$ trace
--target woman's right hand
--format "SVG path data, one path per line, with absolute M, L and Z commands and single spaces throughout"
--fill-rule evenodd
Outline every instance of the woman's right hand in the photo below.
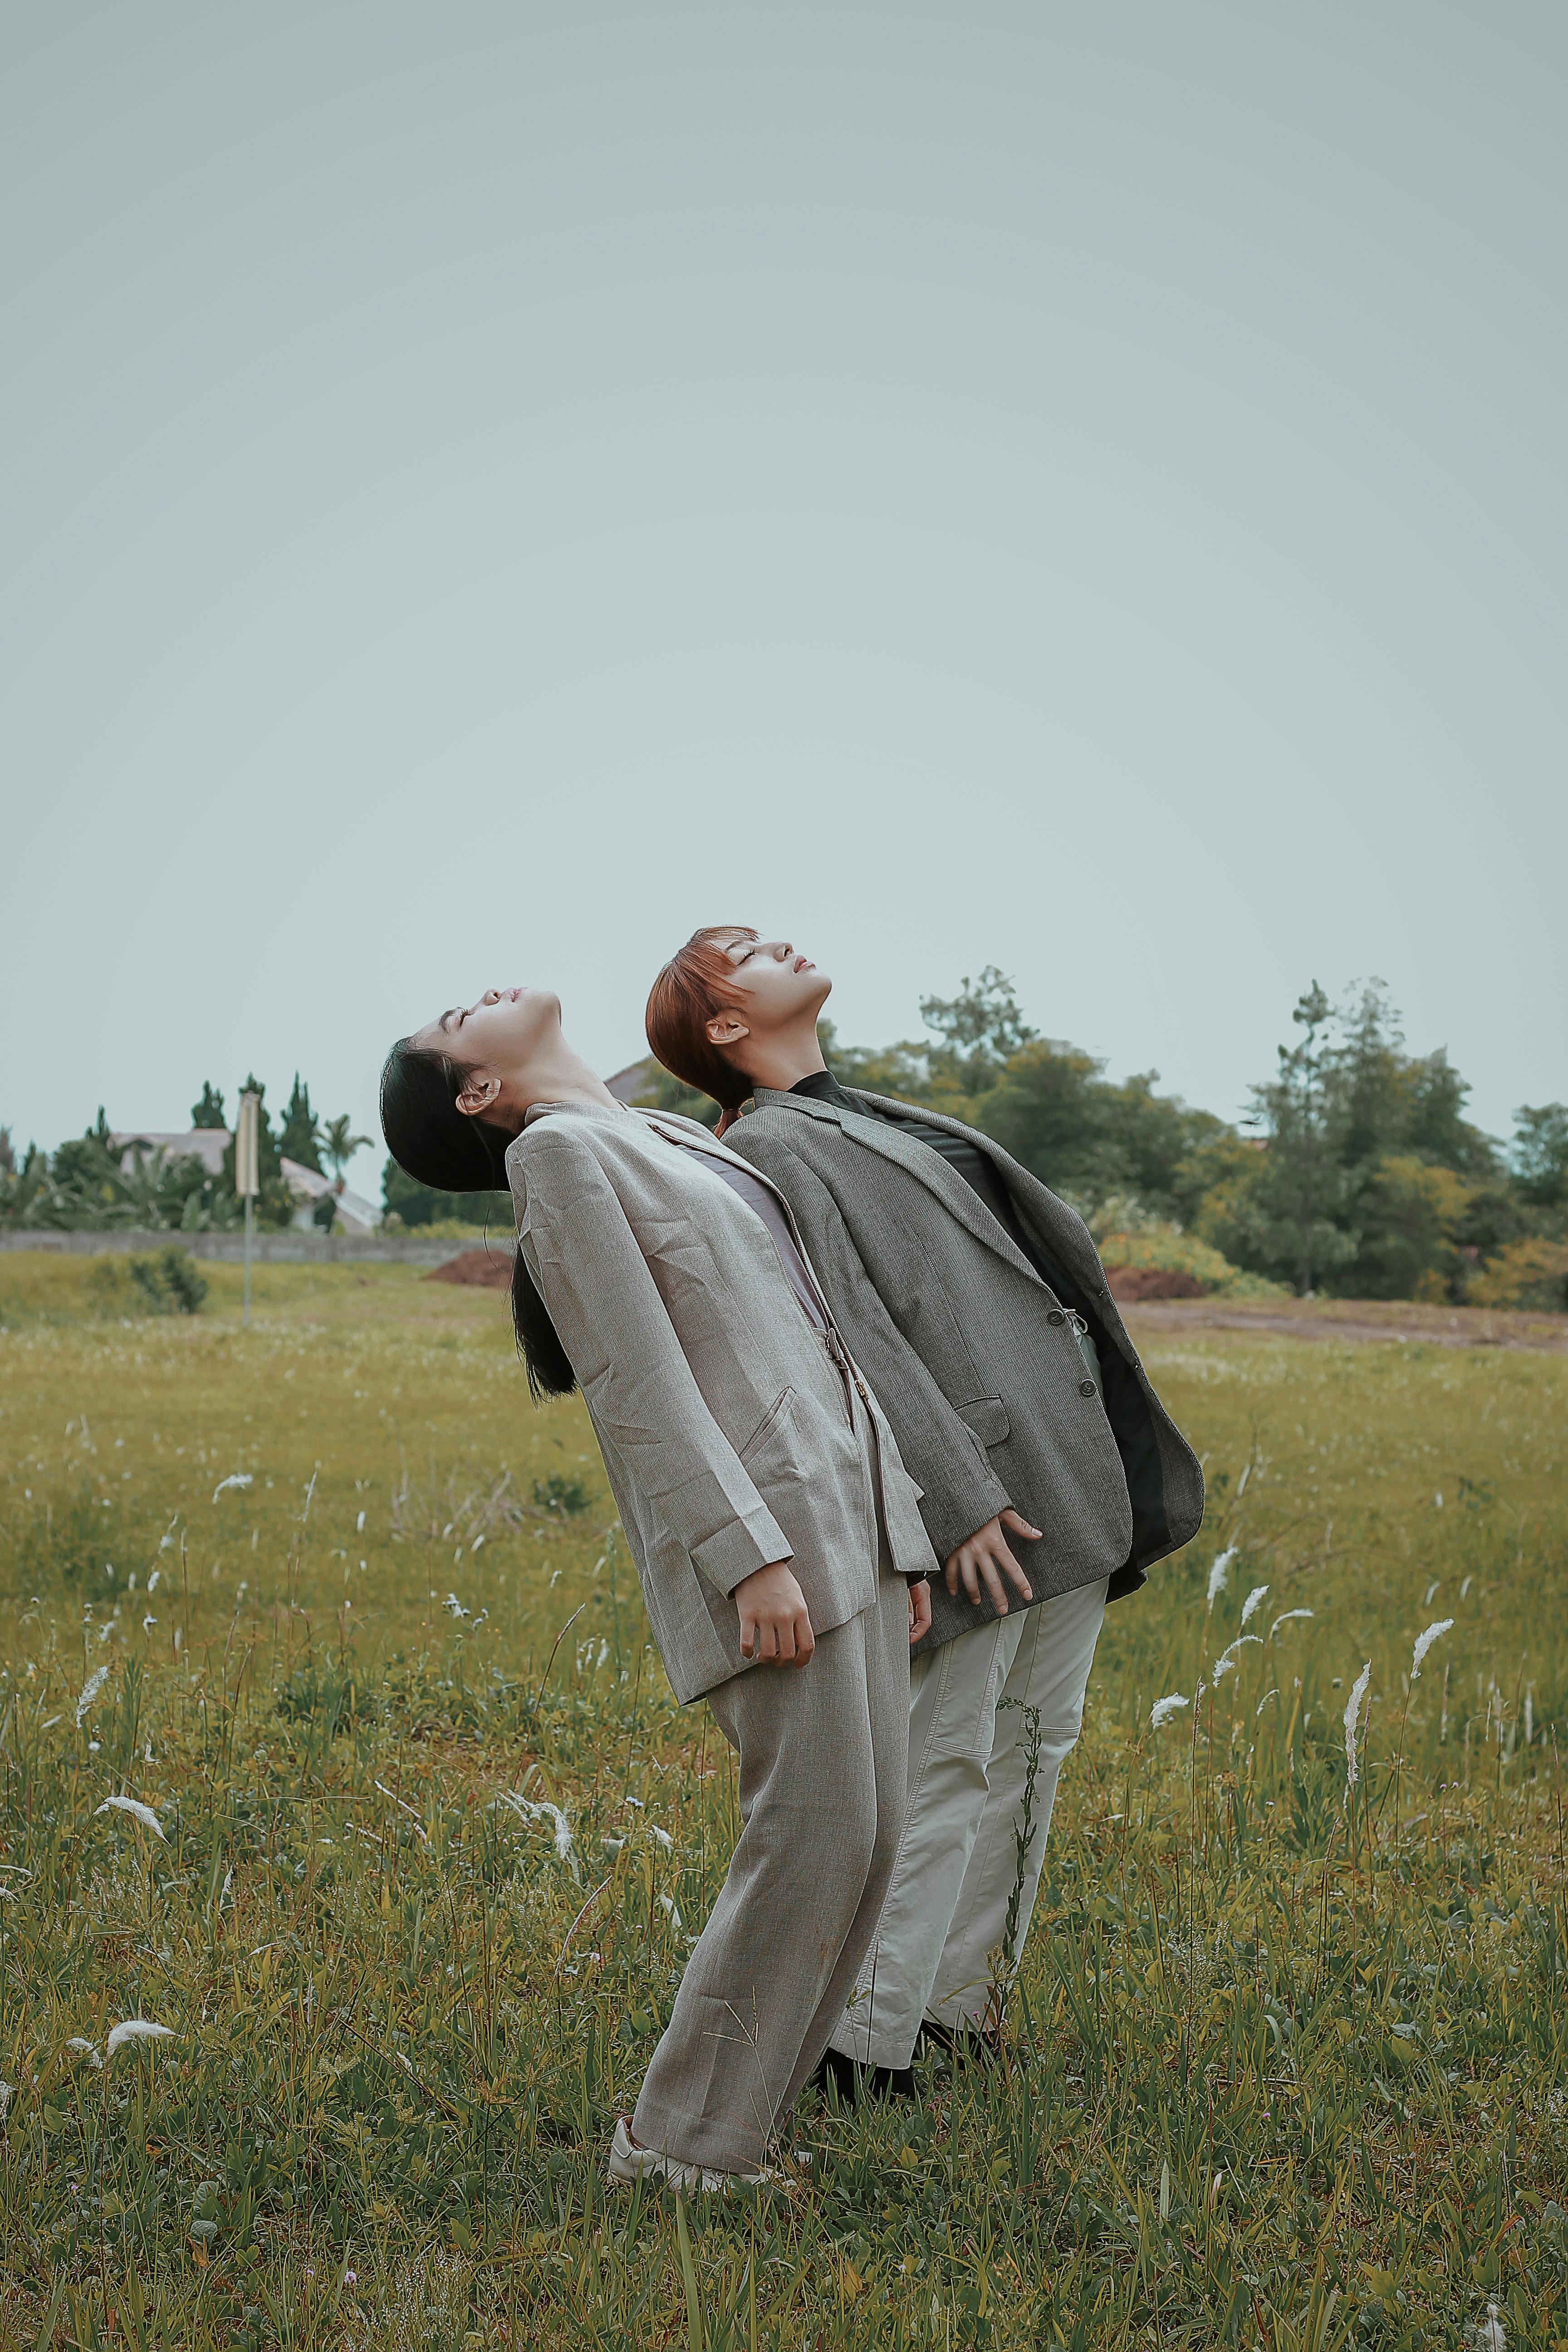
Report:
M 760 1663 L 804 1667 L 814 1654 L 815 1641 L 805 1596 L 786 1560 L 777 1561 L 754 1571 L 732 1590 L 740 1618 L 740 1646 L 743 1656 Z

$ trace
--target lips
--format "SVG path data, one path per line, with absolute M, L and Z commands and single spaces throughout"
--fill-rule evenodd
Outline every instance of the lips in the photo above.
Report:
M 815 969 L 813 961 L 804 955 L 796 956 L 793 969 L 796 975 L 806 970 Z

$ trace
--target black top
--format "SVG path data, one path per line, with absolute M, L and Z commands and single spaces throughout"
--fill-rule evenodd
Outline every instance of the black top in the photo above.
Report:
M 829 1103 L 836 1108 L 896 1127 L 900 1133 L 936 1150 L 954 1168 L 1058 1297 L 1088 1320 L 1098 1340 L 1099 1322 L 1089 1298 L 1024 1229 L 998 1171 L 986 1155 L 968 1139 L 921 1120 L 917 1111 L 896 1114 L 848 1093 L 826 1068 L 798 1082 L 790 1092 Z

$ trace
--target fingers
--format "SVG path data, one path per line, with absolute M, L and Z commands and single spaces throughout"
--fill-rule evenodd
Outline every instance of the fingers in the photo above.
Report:
M 1041 1539 L 1042 1531 L 1029 1523 L 1019 1514 L 1009 1507 L 999 1515 L 1002 1522 L 1012 1532 L 1032 1541 Z
M 1032 1592 L 1027 1577 L 1005 1543 L 998 1537 L 995 1546 L 994 1556 L 1017 1591 L 1025 1599 L 1032 1599 Z
M 793 1663 L 796 1669 L 804 1668 L 809 1662 L 815 1651 L 815 1637 L 806 1613 L 803 1610 L 792 1622 Z
M 944 1580 L 950 1595 L 956 1596 L 958 1589 L 959 1576 L 959 1555 L 955 1553 L 948 1559 L 943 1570 Z
M 929 1582 L 923 1579 L 909 1587 L 909 1609 L 910 1640 L 911 1646 L 921 1639 L 931 1625 L 931 1602 Z

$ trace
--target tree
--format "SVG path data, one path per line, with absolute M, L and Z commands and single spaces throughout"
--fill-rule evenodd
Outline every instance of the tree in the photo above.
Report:
M 303 1087 L 296 1071 L 291 1096 L 278 1144 L 279 1154 L 317 1173 L 321 1173 L 320 1122 L 311 1111 L 308 1087 Z
M 322 1137 L 321 1148 L 341 1183 L 347 1164 L 359 1149 L 368 1146 L 373 1139 L 368 1136 L 353 1134 L 350 1116 L 345 1114 L 328 1122 Z
M 977 1107 L 976 1122 L 1036 1176 L 1053 1189 L 1088 1195 L 1098 1192 L 1106 1173 L 1104 1147 L 1106 1132 L 1102 1062 L 1060 1040 L 1036 1039 L 1010 1056 L 998 1080 Z
M 384 1207 L 388 1216 L 396 1216 L 405 1227 L 414 1227 L 450 1221 L 467 1224 L 501 1226 L 510 1231 L 515 1220 L 510 1191 L 451 1193 L 426 1187 L 406 1174 L 390 1156 L 384 1166 L 383 1182 Z
M 1293 1047 L 1279 1046 L 1277 1076 L 1255 1087 L 1248 1124 L 1261 1129 L 1268 1140 L 1266 1163 L 1246 1205 L 1252 1253 L 1266 1256 L 1274 1267 L 1293 1263 L 1301 1296 L 1311 1295 L 1315 1276 L 1353 1254 L 1354 1242 L 1342 1229 L 1348 1192 L 1342 1154 L 1349 1125 L 1342 1114 L 1354 1104 L 1331 1084 L 1331 1055 L 1323 1033 L 1331 1016 L 1330 1002 L 1316 980 L 1293 1008 L 1292 1021 L 1303 1033 Z M 1368 1099 L 1362 1104 L 1362 1117 L 1370 1123 L 1382 1107 Z
M 968 1096 L 979 1095 L 995 1083 L 1009 1058 L 1037 1039 L 1039 1033 L 1026 1023 L 1016 1003 L 1014 982 L 995 966 L 986 966 L 975 981 L 965 975 L 954 1000 L 923 997 L 919 1004 L 922 1022 L 944 1042 L 925 1050 L 932 1078 Z
M 1515 1112 L 1515 1133 L 1510 1155 L 1515 1182 L 1529 1202 L 1542 1208 L 1559 1209 L 1568 1204 L 1568 1105 L 1555 1102 L 1538 1107 L 1522 1106 Z
M 191 1108 L 192 1128 L 198 1129 L 225 1129 L 226 1126 L 223 1094 L 213 1087 L 210 1081 L 204 1081 L 200 1101 Z

